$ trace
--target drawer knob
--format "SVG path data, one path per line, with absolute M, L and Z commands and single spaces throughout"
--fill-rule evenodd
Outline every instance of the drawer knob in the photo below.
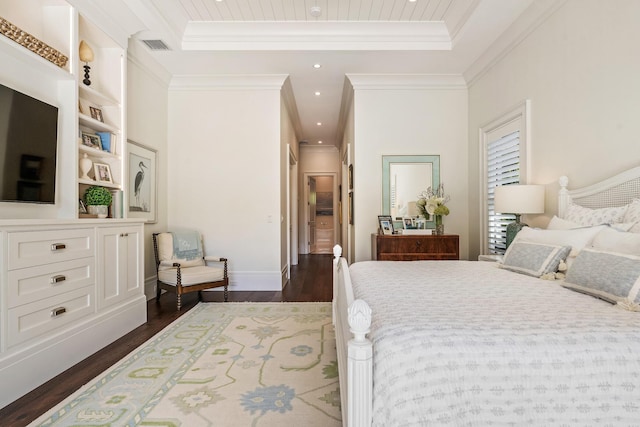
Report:
M 65 313 L 66 312 L 66 308 L 64 307 L 58 307 L 51 310 L 51 317 L 56 317 Z
M 66 276 L 62 275 L 57 275 L 52 277 L 51 276 L 50 283 L 53 284 L 54 284 L 65 281 L 66 280 Z
M 55 251 L 59 250 L 64 249 L 66 248 L 66 244 L 62 243 L 55 243 L 51 245 L 51 251 Z

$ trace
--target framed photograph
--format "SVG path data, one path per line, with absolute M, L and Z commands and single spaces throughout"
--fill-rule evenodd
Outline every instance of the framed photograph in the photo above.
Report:
M 105 183 L 104 182 L 113 184 L 113 180 L 109 164 L 99 163 L 94 163 L 94 172 L 96 181 Z
M 131 140 L 128 140 L 127 148 L 128 154 L 126 167 L 128 172 L 128 188 L 127 193 L 128 217 L 145 219 L 150 223 L 157 223 L 157 151 L 151 148 Z
M 349 190 L 353 190 L 353 166 L 351 163 L 348 168 L 348 186 Z
M 86 146 L 102 150 L 102 148 L 99 136 L 97 134 L 93 134 L 84 132 L 81 133 L 82 139 L 82 144 Z
M 389 215 L 379 215 L 378 218 L 379 226 L 381 233 L 385 235 L 389 235 L 394 234 L 394 227 L 392 219 L 393 218 Z
M 91 106 L 89 107 L 90 111 L 90 114 L 92 118 L 101 122 L 105 122 L 104 121 L 101 109 Z
M 78 206 L 79 213 L 87 214 L 87 209 L 85 204 L 83 200 L 81 199 L 79 199 L 79 208 Z
M 404 219 L 403 217 L 403 229 L 414 229 L 415 227 L 413 219 L 409 217 L 405 217 Z

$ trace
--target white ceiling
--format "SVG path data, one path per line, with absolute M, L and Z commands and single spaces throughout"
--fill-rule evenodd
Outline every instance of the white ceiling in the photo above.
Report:
M 135 35 L 136 44 L 146 40 L 161 40 L 169 47 L 170 51 L 152 51 L 140 44 L 170 75 L 237 74 L 284 74 L 289 75 L 299 114 L 301 138 L 311 145 L 337 145 L 337 128 L 346 74 L 463 74 L 490 45 L 532 4 L 540 0 L 374 0 L 126 0 L 126 6 L 146 28 Z M 312 16 L 311 7 L 320 7 L 320 16 Z M 317 62 L 323 66 L 318 69 L 312 68 Z M 106 13 L 110 6 L 103 6 Z

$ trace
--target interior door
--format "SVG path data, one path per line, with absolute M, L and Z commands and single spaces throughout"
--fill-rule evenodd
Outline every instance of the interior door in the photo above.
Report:
M 308 186 L 309 184 L 308 214 L 309 220 L 308 225 L 309 247 L 309 253 L 313 253 L 316 249 L 316 186 L 316 182 L 315 178 L 309 177 Z

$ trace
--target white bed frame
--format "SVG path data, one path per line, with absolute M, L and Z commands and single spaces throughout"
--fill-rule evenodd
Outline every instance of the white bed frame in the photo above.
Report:
M 342 256 L 342 248 L 337 244 L 334 248 L 333 292 L 333 321 L 336 333 L 343 426 L 348 427 L 368 427 L 372 425 L 373 374 L 373 344 L 367 337 L 371 323 L 372 310 L 364 300 L 355 300 L 347 262 Z M 640 167 L 636 167 L 595 184 L 580 189 L 568 190 L 569 179 L 565 175 L 559 179 L 560 189 L 558 195 L 558 216 L 564 219 L 568 204 L 572 203 L 591 208 L 613 207 L 625 205 L 640 196 Z

